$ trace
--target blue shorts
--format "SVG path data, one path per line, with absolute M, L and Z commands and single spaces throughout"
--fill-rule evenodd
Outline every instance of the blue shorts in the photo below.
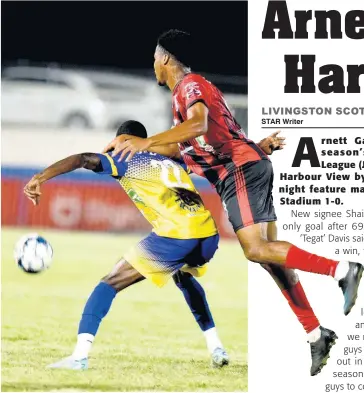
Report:
M 179 270 L 188 272 L 195 276 L 201 276 L 205 273 L 207 268 L 206 263 L 211 260 L 218 248 L 219 236 L 218 234 L 206 238 L 194 239 L 177 239 L 159 236 L 153 232 L 141 241 L 124 256 L 125 260 L 129 263 L 145 277 L 149 279 L 155 284 L 160 287 L 166 284 L 169 278 Z

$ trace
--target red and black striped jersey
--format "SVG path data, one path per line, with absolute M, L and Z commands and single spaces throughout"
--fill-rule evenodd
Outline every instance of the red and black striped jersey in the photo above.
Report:
M 180 151 L 187 166 L 195 173 L 206 178 L 215 185 L 238 167 L 250 161 L 257 161 L 268 157 L 255 143 L 247 138 L 244 132 L 233 116 L 220 90 L 200 75 L 189 73 L 176 85 L 173 91 L 173 100 L 172 104 L 174 125 L 177 125 L 187 120 L 187 110 L 196 103 L 201 102 L 209 109 L 208 120 L 208 130 L 206 134 L 190 141 L 179 144 Z

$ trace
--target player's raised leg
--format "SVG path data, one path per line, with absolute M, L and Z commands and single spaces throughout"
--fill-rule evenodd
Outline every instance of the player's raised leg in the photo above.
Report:
M 282 266 L 274 264 L 262 264 L 262 267 L 265 268 L 275 281 L 287 300 L 292 310 L 308 335 L 308 342 L 310 343 L 312 360 L 311 375 L 315 375 L 319 373 L 328 360 L 331 347 L 335 344 L 337 337 L 334 332 L 321 326 L 317 318 L 312 309 L 301 284 L 297 273 L 292 269 L 288 269 Z M 272 241 L 277 241 L 277 230 L 275 221 L 267 224 L 267 240 Z
M 48 368 L 63 368 L 77 370 L 88 368 L 88 356 L 102 319 L 106 316 L 117 293 L 130 286 L 140 281 L 144 280 L 144 277 L 126 261 L 122 259 L 115 266 L 111 273 L 102 279 L 100 283 L 95 288 L 91 294 L 84 308 L 81 320 L 79 324 L 77 343 L 72 355 L 56 363 L 49 365 Z
M 212 367 L 222 367 L 229 364 L 229 358 L 219 338 L 206 296 L 205 291 L 195 278 L 190 273 L 179 271 L 174 274 L 173 278 L 176 285 L 181 291 L 195 319 L 204 335 L 208 349 L 212 357 Z
M 271 263 L 281 265 L 288 269 L 296 269 L 308 272 L 332 276 L 337 280 L 344 295 L 344 314 L 346 315 L 350 312 L 356 301 L 359 283 L 364 269 L 362 264 L 351 262 L 341 262 L 315 255 L 301 249 L 286 241 L 270 241 L 264 235 L 268 223 L 276 221 L 277 217 L 274 210 L 272 193 L 273 181 L 273 171 L 271 162 L 267 160 L 261 160 L 239 168 L 232 175 L 228 176 L 217 188 L 236 234 L 247 258 L 251 261 L 261 263 Z
M 364 269 L 362 264 L 351 262 L 337 261 L 313 254 L 299 248 L 288 242 L 282 241 L 269 241 L 262 236 L 262 232 L 266 223 L 258 223 L 241 229 L 237 232 L 237 236 L 247 258 L 251 261 L 261 263 L 272 263 L 280 265 L 290 269 L 296 269 L 308 272 L 331 276 L 337 281 L 344 294 L 344 314 L 348 315 L 355 303 L 359 285 Z

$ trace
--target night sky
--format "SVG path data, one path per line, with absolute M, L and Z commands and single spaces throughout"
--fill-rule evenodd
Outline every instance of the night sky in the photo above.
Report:
M 7 2 L 2 2 L 2 65 L 21 59 L 33 62 L 53 62 L 61 64 L 90 65 L 129 69 L 150 69 L 153 65 L 153 55 L 158 35 L 167 29 L 176 28 L 190 32 L 203 44 L 196 58 L 195 70 L 211 73 L 246 76 L 247 72 L 247 2 L 138 2 L 73 2 L 69 1 L 63 2 L 46 1 L 38 2 Z

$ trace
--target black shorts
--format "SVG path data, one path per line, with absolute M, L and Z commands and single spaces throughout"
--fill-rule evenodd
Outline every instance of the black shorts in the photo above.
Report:
M 232 225 L 235 232 L 242 228 L 261 222 L 267 222 L 276 221 L 277 218 L 273 204 L 272 187 L 273 189 L 273 170 L 271 161 L 263 158 L 262 160 L 250 162 L 238 168 L 227 176 L 222 182 L 216 185 L 216 189 L 221 198 L 224 208 L 228 214 L 229 221 Z

